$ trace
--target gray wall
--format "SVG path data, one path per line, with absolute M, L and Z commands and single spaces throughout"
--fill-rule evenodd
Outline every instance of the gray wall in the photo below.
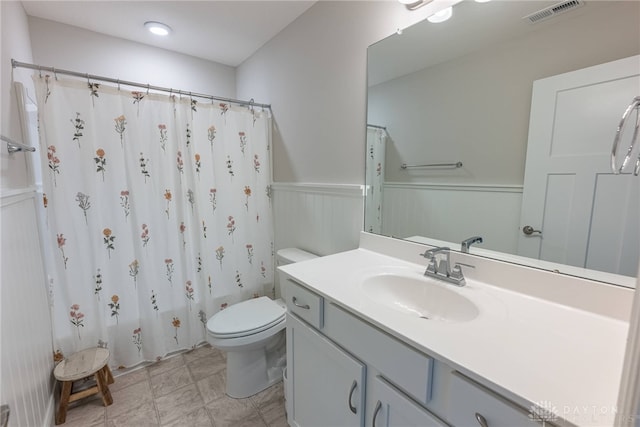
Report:
M 97 33 L 83 29 L 39 18 L 29 17 L 29 27 L 34 60 L 37 64 L 108 77 L 165 87 L 226 97 L 235 97 L 235 68 L 167 50 Z
M 322 1 L 317 3 L 270 41 L 238 68 L 237 77 L 238 96 L 242 98 L 253 97 L 271 102 L 277 126 L 274 136 L 274 180 L 282 182 L 333 183 L 362 184 L 364 180 L 364 160 L 366 105 L 366 61 L 368 45 L 392 34 L 399 28 L 404 28 L 433 12 L 433 8 L 443 8 L 445 2 L 428 5 L 415 12 L 409 12 L 401 4 L 395 1 Z

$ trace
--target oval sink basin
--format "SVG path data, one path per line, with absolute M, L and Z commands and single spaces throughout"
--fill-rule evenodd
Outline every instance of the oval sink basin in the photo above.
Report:
M 464 296 L 448 288 L 453 285 L 441 283 L 418 274 L 414 276 L 409 274 L 386 274 L 382 273 L 367 278 L 361 283 L 365 295 L 378 303 L 409 315 L 430 320 L 449 322 L 463 322 L 472 320 L 478 316 L 479 311 L 476 305 Z

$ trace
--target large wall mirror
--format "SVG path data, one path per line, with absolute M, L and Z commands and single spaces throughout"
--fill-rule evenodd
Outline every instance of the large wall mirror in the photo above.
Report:
M 634 286 L 640 254 L 640 179 L 629 173 L 613 175 L 610 168 L 610 151 L 618 123 L 628 104 L 640 93 L 640 1 L 568 1 L 560 8 L 557 1 L 494 1 L 483 3 L 466 0 L 454 5 L 452 18 L 442 23 L 421 22 L 368 47 L 368 96 L 365 231 L 431 244 L 446 244 L 459 251 L 461 240 L 480 235 L 484 241 L 471 247 L 469 252 L 625 286 Z

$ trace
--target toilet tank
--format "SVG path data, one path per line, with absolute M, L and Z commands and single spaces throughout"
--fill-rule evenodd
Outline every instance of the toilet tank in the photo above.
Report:
M 296 248 L 287 248 L 278 250 L 276 254 L 276 261 L 278 266 L 285 265 L 315 258 L 319 257 L 318 256 L 309 252 Z
M 312 259 L 317 258 L 318 256 L 309 252 L 296 248 L 285 248 L 277 251 L 276 256 L 276 265 L 279 266 L 290 264 Z M 276 269 L 275 299 L 278 299 L 282 297 L 281 292 L 280 274 Z

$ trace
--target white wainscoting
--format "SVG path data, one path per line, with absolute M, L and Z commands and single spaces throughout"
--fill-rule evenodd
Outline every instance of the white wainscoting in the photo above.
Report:
M 477 185 L 394 183 L 384 183 L 382 210 L 382 226 L 383 234 L 404 238 L 417 235 L 427 236 L 439 240 L 458 242 L 475 235 L 480 235 L 484 238 L 483 248 L 516 254 L 519 231 L 520 212 L 522 199 L 522 186 L 493 186 Z
M 0 201 L 2 266 L 0 299 L 1 349 L 1 403 L 10 405 L 9 426 L 50 426 L 53 420 L 54 404 L 52 370 L 53 370 L 51 321 L 39 237 L 35 203 L 41 202 L 35 191 L 30 189 L 2 193 Z
M 359 243 L 359 234 L 363 227 L 363 192 L 361 184 L 317 184 L 295 183 L 273 183 L 272 188 L 272 199 L 274 204 L 275 244 L 276 249 L 295 247 L 320 255 L 326 255 L 357 248 Z

